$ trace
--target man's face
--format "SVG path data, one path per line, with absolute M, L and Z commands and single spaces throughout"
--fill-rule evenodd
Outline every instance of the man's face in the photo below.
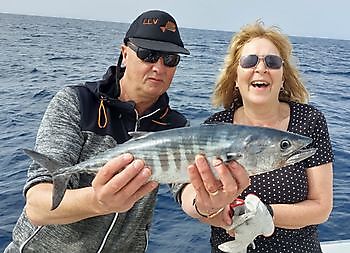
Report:
M 169 67 L 164 65 L 164 60 L 161 56 L 158 61 L 154 63 L 145 62 L 139 58 L 136 54 L 134 50 L 127 46 L 123 45 L 122 48 L 123 58 L 123 63 L 126 67 L 123 79 L 123 88 L 126 93 L 127 97 L 132 98 L 135 102 L 148 100 L 153 101 L 157 99 L 161 95 L 166 92 L 169 87 L 171 83 L 177 67 Z

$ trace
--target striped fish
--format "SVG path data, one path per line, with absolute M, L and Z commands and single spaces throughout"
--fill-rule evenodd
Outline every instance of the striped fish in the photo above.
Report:
M 197 154 L 204 154 L 209 160 L 216 157 L 225 162 L 235 160 L 244 166 L 250 176 L 267 172 L 293 164 L 311 156 L 315 153 L 316 149 L 302 149 L 312 142 L 311 138 L 287 132 L 269 128 L 227 124 L 210 124 L 194 127 L 188 127 L 149 133 L 132 133 L 133 139 L 100 153 L 78 164 L 68 167 L 62 167 L 59 162 L 35 151 L 24 149 L 25 153 L 43 167 L 47 168 L 52 175 L 54 188 L 53 193 L 52 209 L 58 208 L 66 190 L 68 181 L 73 173 L 89 173 L 96 174 L 101 167 L 113 158 L 121 154 L 129 152 L 136 158 L 144 159 L 146 165 L 152 169 L 152 175 L 150 179 L 162 183 L 188 183 L 187 166 L 193 163 Z

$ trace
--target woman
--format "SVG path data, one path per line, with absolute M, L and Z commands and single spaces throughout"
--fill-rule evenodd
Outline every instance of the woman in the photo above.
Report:
M 319 110 L 308 104 L 308 93 L 301 79 L 297 70 L 292 64 L 292 46 L 288 39 L 275 27 L 266 28 L 260 21 L 242 28 L 232 39 L 225 61 L 224 67 L 220 74 L 214 91 L 213 102 L 216 106 L 223 106 L 225 110 L 212 115 L 206 122 L 229 122 L 235 124 L 269 127 L 301 134 L 313 138 L 311 146 L 317 148 L 317 152 L 311 157 L 294 165 L 250 178 L 250 186 L 244 190 L 240 197 L 244 198 L 250 193 L 256 194 L 261 200 L 272 208 L 275 231 L 273 235 L 269 237 L 258 236 L 255 240 L 255 249 L 248 247 L 248 252 L 321 252 L 320 244 L 317 235 L 317 225 L 326 221 L 332 209 L 332 169 L 333 155 L 325 117 Z M 228 208 L 223 209 L 220 205 L 214 206 L 220 202 L 215 198 L 221 198 L 222 191 L 219 187 L 209 191 L 211 199 L 205 203 L 196 197 L 196 202 L 190 199 L 199 195 L 200 188 L 192 179 L 192 185 L 185 185 L 179 193 L 178 199 L 182 200 L 182 204 L 184 211 L 193 217 L 199 217 L 202 210 L 213 210 L 214 218 L 208 217 L 200 219 L 212 225 L 211 236 L 212 252 L 220 252 L 218 245 L 234 239 L 221 227 L 225 227 L 224 222 L 228 223 Z M 194 171 L 200 171 L 201 164 L 197 163 L 189 168 L 189 173 L 199 181 L 204 177 Z M 191 201 L 196 203 L 195 208 L 191 206 Z

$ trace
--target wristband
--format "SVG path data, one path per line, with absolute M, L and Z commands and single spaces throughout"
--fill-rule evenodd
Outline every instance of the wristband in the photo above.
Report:
M 264 205 L 268 208 L 267 209 L 269 212 L 272 218 L 273 216 L 274 218 L 274 214 L 273 209 L 270 204 L 266 204 Z
M 223 211 L 225 207 L 220 208 L 219 210 L 214 212 L 215 213 L 209 214 L 205 214 L 199 211 L 199 210 L 196 204 L 196 198 L 194 198 L 193 201 L 193 205 L 196 211 L 200 216 L 205 218 L 210 219 L 215 217 Z

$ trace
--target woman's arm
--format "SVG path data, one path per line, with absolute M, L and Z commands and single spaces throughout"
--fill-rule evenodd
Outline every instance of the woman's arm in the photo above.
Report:
M 333 206 L 333 167 L 332 163 L 325 164 L 307 169 L 308 183 L 309 187 L 307 200 L 293 204 L 275 204 L 271 205 L 273 209 L 275 226 L 288 229 L 296 229 L 311 225 L 320 224 L 327 221 Z

